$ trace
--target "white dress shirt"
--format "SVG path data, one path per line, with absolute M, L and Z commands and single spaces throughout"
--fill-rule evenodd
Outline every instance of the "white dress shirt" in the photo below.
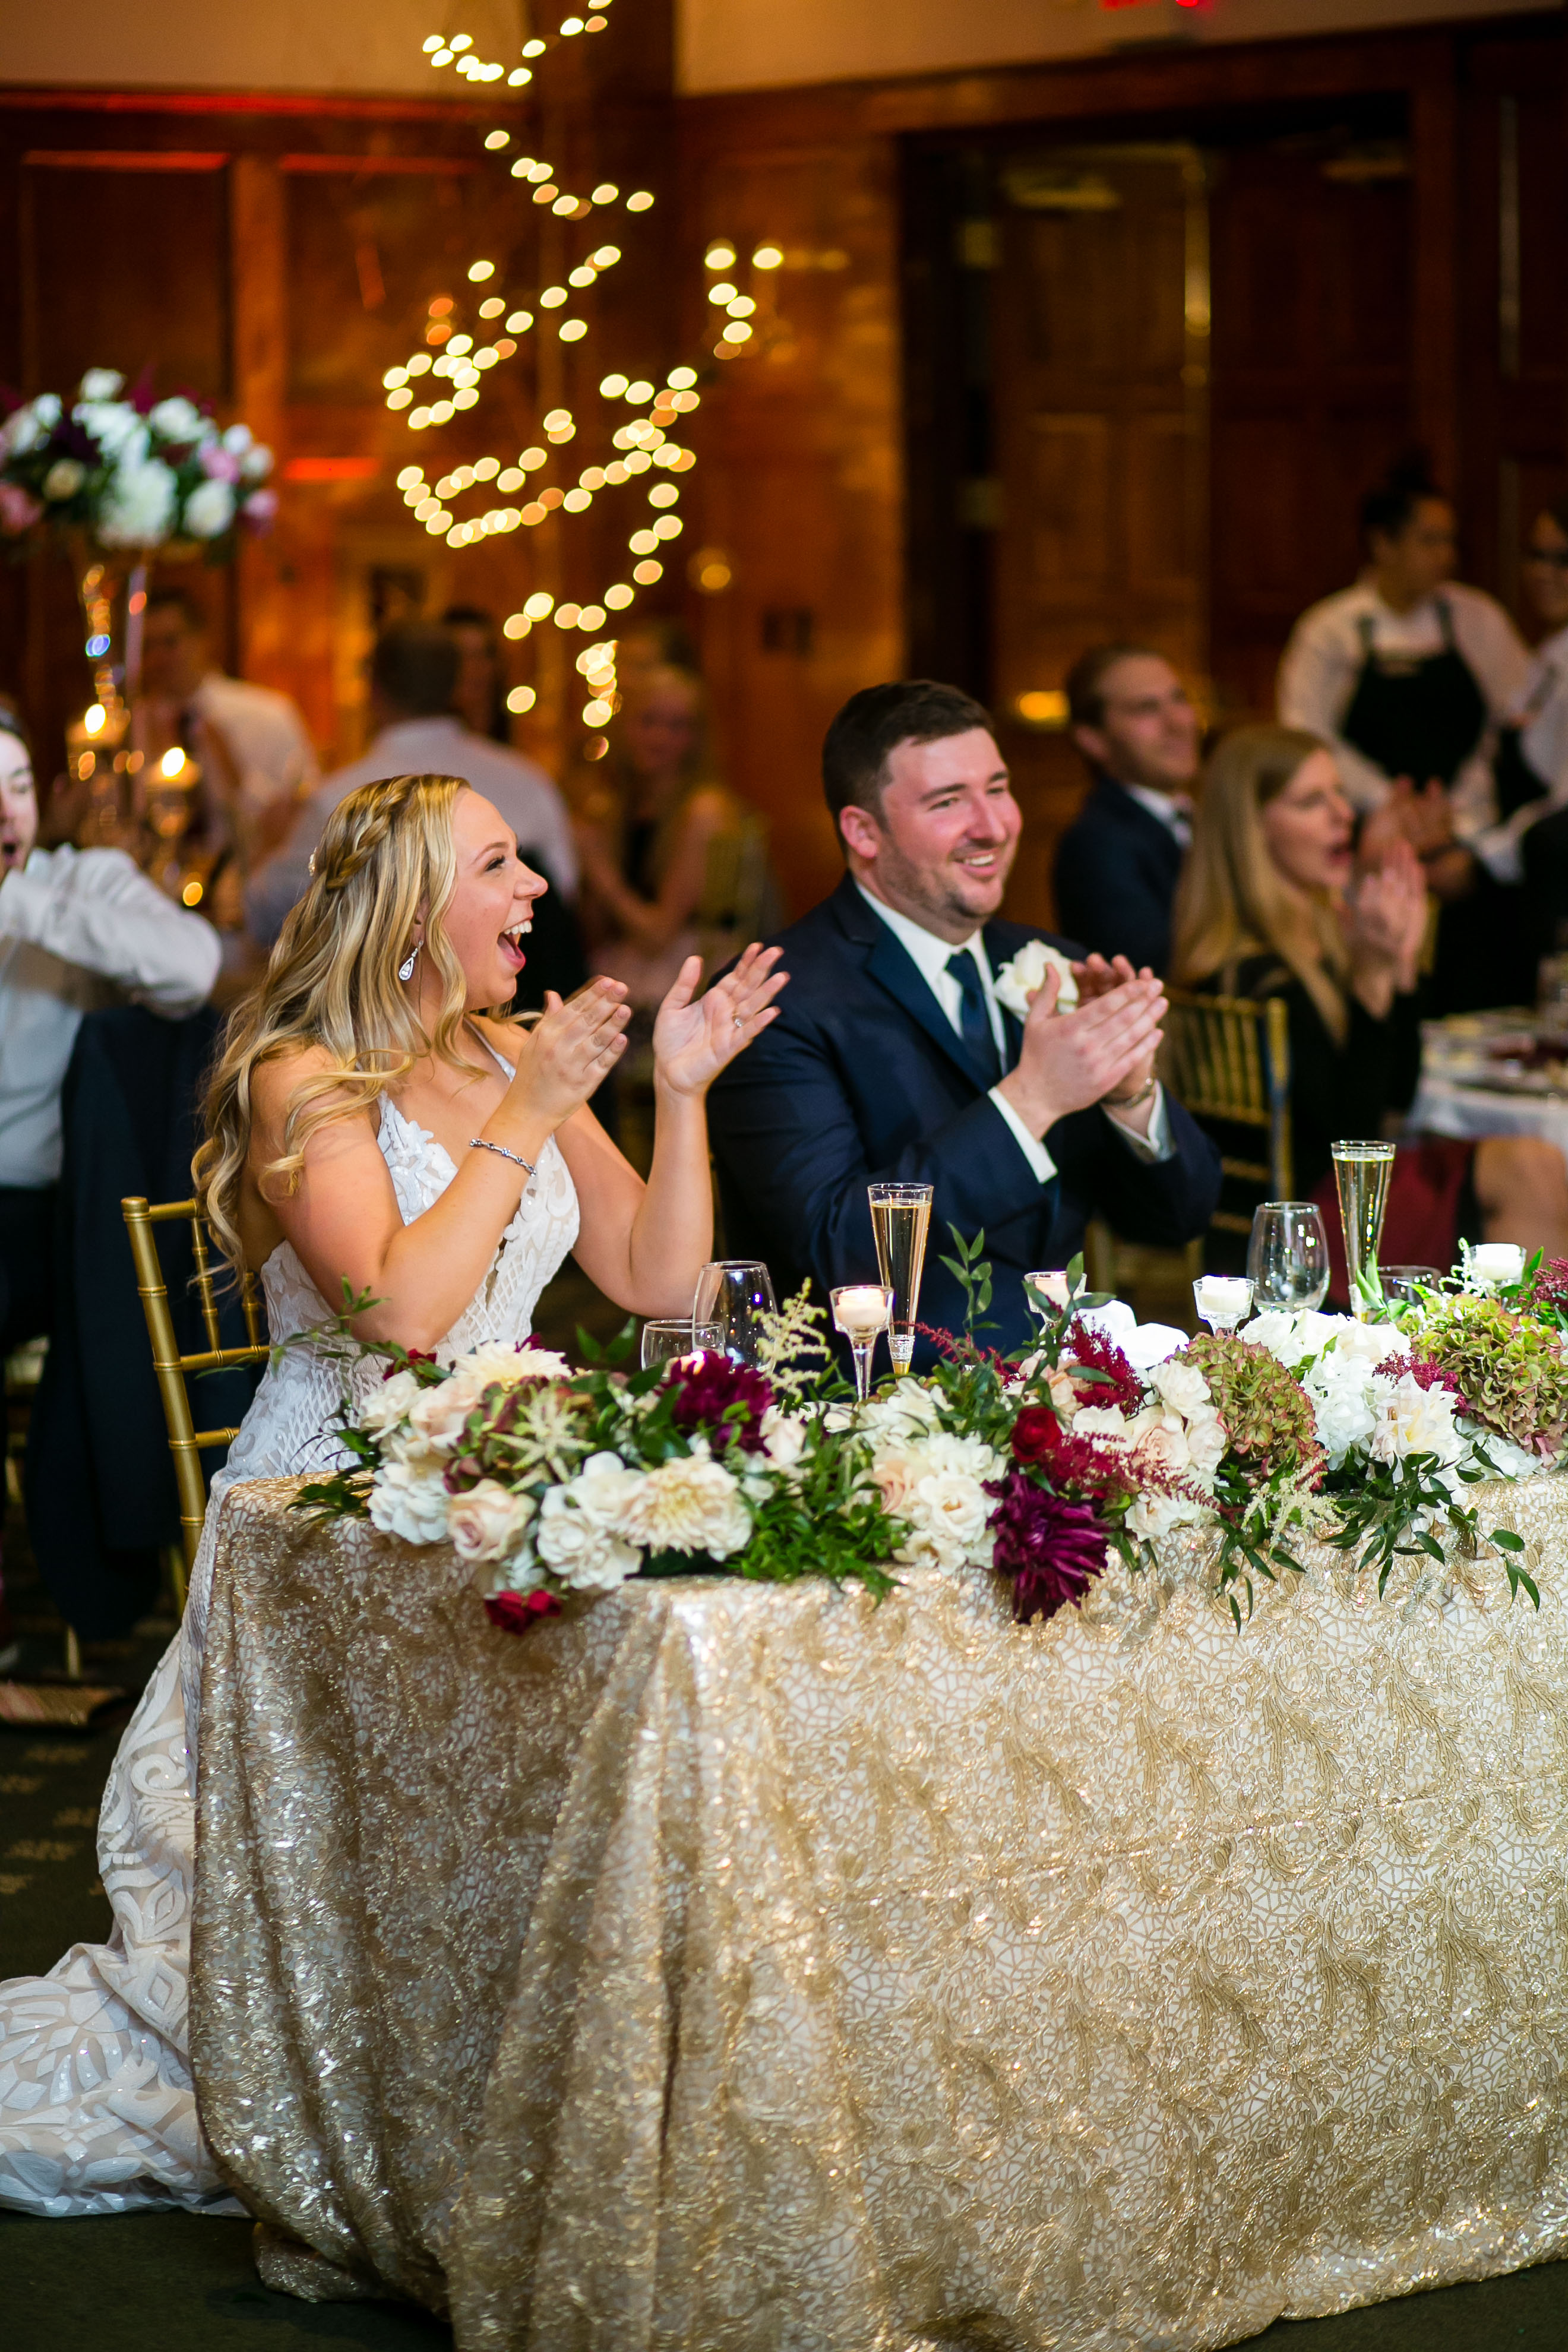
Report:
M 60 1090 L 83 1014 L 128 999 L 170 1019 L 184 1017 L 203 1004 L 216 980 L 221 958 L 219 936 L 205 919 L 174 904 L 121 850 L 75 847 L 33 850 L 24 868 L 7 873 L 0 886 L 0 1186 L 38 1188 L 57 1181 L 62 1161 Z
M 300 712 L 289 698 L 279 692 L 230 677 L 215 670 L 207 673 L 190 699 L 190 708 L 216 730 L 236 764 L 242 803 L 254 815 L 279 800 L 300 799 L 319 782 L 319 763 Z
M 442 715 L 401 720 L 381 730 L 361 759 L 327 777 L 304 806 L 286 845 L 253 873 L 244 893 L 247 921 L 255 939 L 269 947 L 310 881 L 310 858 L 320 841 L 329 815 L 345 795 L 361 784 L 407 773 L 458 775 L 494 803 L 526 853 L 531 848 L 543 858 L 552 886 L 574 899 L 580 873 L 566 806 L 555 784 L 539 765 L 510 749 L 472 732 L 458 718 Z
M 1164 793 L 1143 785 L 1124 782 L 1121 779 L 1114 779 L 1130 796 L 1165 826 L 1184 850 L 1191 848 L 1194 802 L 1187 794 Z
M 1529 655 L 1508 613 L 1483 591 L 1450 583 L 1402 614 L 1392 611 L 1368 579 L 1310 608 L 1295 625 L 1278 676 L 1278 708 L 1280 722 L 1321 735 L 1332 748 L 1347 795 L 1357 812 L 1373 811 L 1386 798 L 1393 780 L 1341 735 L 1366 656 L 1363 624 L 1369 624 L 1374 650 L 1393 657 L 1421 658 L 1443 652 L 1447 645 L 1441 607 L 1447 605 L 1455 644 L 1486 699 L 1490 724 L 1453 782 L 1450 797 L 1456 837 L 1489 865 L 1498 829 L 1492 769 L 1496 728 L 1519 705 L 1529 670 Z M 1412 779 L 1419 791 L 1428 779 Z
M 910 955 L 956 1035 L 962 1037 L 962 985 L 947 967 L 950 959 L 966 951 L 972 953 L 979 969 L 986 1007 L 1001 1067 L 1005 1074 L 1009 1065 L 1005 1026 L 981 929 L 959 944 L 944 940 L 874 897 L 857 880 L 858 892 Z M 1113 1128 L 1140 1158 L 1155 1162 L 1173 1156 L 1163 1089 L 1157 1087 L 1147 1136 L 1130 1128 L 1101 1105 Z M 1036 1138 L 998 1087 L 988 1093 L 1042 1186 L 1056 1173 L 1056 1163 L 1041 1140 Z

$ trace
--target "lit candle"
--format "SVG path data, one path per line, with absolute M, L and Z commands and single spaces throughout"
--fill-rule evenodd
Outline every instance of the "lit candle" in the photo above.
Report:
M 1246 1318 L 1252 1302 L 1252 1284 L 1248 1278 L 1203 1276 L 1194 1282 L 1194 1299 L 1199 1316 L 1215 1329 L 1230 1329 Z
M 1063 1271 L 1031 1271 L 1025 1276 L 1026 1288 L 1058 1310 L 1067 1308 L 1071 1295 L 1067 1274 Z
M 837 1328 L 853 1340 L 872 1339 L 886 1327 L 889 1309 L 889 1292 L 879 1286 L 846 1286 L 832 1293 L 835 1319 Z
M 1519 1283 L 1522 1276 L 1525 1260 L 1525 1250 L 1520 1245 L 1499 1243 L 1474 1246 L 1469 1253 L 1469 1268 L 1475 1278 L 1489 1289 Z

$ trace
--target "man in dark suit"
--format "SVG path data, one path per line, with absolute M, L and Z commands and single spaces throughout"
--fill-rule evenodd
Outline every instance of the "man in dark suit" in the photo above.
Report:
M 1095 780 L 1087 801 L 1058 845 L 1054 877 L 1058 918 L 1067 932 L 1106 958 L 1121 954 L 1163 975 L 1170 957 L 1172 905 L 1191 833 L 1192 791 L 1199 765 L 1200 726 L 1179 677 L 1163 656 L 1136 646 L 1112 645 L 1094 648 L 1074 664 L 1066 686 L 1071 730 Z
M 997 994 L 1000 971 L 1041 932 L 995 919 L 1022 824 L 987 712 L 953 688 L 918 681 L 871 688 L 853 697 L 827 730 L 822 771 L 848 869 L 834 895 L 780 936 L 790 977 L 773 1024 L 721 1075 L 710 1097 L 710 1125 L 731 1254 L 764 1258 L 782 1294 L 810 1275 L 817 1290 L 877 1274 L 867 1187 L 872 1180 L 931 1181 L 936 1189 L 920 1313 L 926 1323 L 954 1328 L 963 1319 L 962 1290 L 938 1260 L 950 1251 L 949 1223 L 969 1237 L 983 1227 L 995 1277 L 993 1344 L 1011 1350 L 1030 1334 L 1021 1277 L 1030 1268 L 1061 1268 L 1081 1245 L 1086 1218 L 1098 1212 L 1127 1237 L 1174 1247 L 1203 1232 L 1219 1192 L 1218 1153 L 1153 1078 L 1164 997 L 1157 979 L 1096 958 L 1075 965 L 1077 1009 L 1058 1011 L 1064 962 L 1078 951 L 1054 940 L 1058 960 L 1019 1019 Z

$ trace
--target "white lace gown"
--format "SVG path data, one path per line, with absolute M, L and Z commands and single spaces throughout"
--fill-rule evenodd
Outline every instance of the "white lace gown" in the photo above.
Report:
M 187 2007 L 195 1832 L 194 1790 L 200 1675 L 216 1533 L 224 1495 L 236 1482 L 333 1468 L 345 1458 L 326 1427 L 342 1397 L 344 1367 L 296 1349 L 268 1371 L 213 1490 L 184 1625 L 159 1664 L 121 1743 L 106 1788 L 99 1825 L 99 1865 L 116 1923 L 107 1946 L 76 1945 L 46 1977 L 0 1982 L 0 2205 L 55 2218 L 170 2206 L 237 2213 L 201 2137 L 188 2063 Z M 486 1341 L 525 1341 L 539 1297 L 578 1235 L 577 1198 L 563 1156 L 552 1139 L 493 1259 L 482 1287 L 436 1351 L 445 1359 Z M 443 1146 L 382 1098 L 379 1138 L 405 1223 L 431 1206 L 457 1173 Z M 262 1275 L 269 1331 L 276 1339 L 325 1320 L 331 1312 L 287 1243 L 269 1257 Z M 380 1366 L 354 1367 L 352 1384 L 367 1393 L 382 1378 Z

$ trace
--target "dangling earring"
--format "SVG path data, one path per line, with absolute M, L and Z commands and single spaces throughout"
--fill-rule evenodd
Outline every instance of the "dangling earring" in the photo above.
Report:
M 397 975 L 400 981 L 405 983 L 412 978 L 415 970 L 420 944 L 417 940 L 411 948 L 406 958 L 397 968 Z

